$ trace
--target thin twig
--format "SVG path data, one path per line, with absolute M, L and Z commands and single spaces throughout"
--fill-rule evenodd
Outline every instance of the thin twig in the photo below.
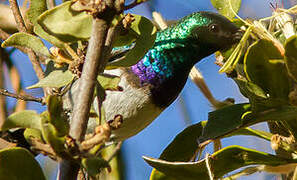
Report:
M 27 29 L 25 25 L 24 19 L 22 17 L 18 4 L 16 0 L 9 0 L 10 7 L 12 10 L 15 18 L 16 24 L 17 22 L 17 27 L 20 32 L 27 32 Z
M 107 160 L 109 162 L 115 157 L 120 150 L 122 146 L 122 142 L 123 141 L 119 142 L 113 150 L 112 154 L 110 156 Z
M 207 153 L 205 159 L 206 166 L 208 171 L 209 178 L 210 180 L 214 180 L 214 175 L 212 171 L 210 161 L 209 161 L 211 157 L 210 154 Z
M 297 180 L 297 165 L 296 167 L 293 174 L 292 180 Z
M 17 99 L 25 101 L 32 101 L 37 102 L 43 104 L 44 104 L 43 99 L 41 98 L 34 97 L 30 95 L 26 95 L 16 94 L 12 93 L 7 90 L 4 89 L 0 89 L 0 95 L 2 95 L 12 97 L 16 99 Z
M 32 138 L 34 139 L 31 139 L 32 146 L 33 150 L 40 152 L 45 155 L 48 155 L 54 158 L 56 158 L 56 154 L 52 148 L 49 144 L 45 144 L 36 139 Z
M 0 39 L 5 40 L 10 36 L 9 34 L 0 28 Z
M 148 0 L 141 0 L 143 1 L 135 0 L 133 2 L 126 6 L 125 5 L 123 9 L 126 10 L 131 9 L 140 4 L 147 1 Z
M 22 17 L 20 10 L 18 6 L 18 4 L 16 0 L 9 0 L 10 6 L 11 10 L 12 9 L 15 19 L 16 23 L 17 23 L 17 27 L 20 32 L 27 32 L 27 28 L 26 28 L 24 20 Z M 39 80 L 44 78 L 44 73 L 36 55 L 31 49 L 28 49 L 27 53 L 32 64 L 36 74 Z
M 157 12 L 153 11 L 155 12 L 152 12 L 152 15 L 154 20 L 157 24 L 161 30 L 163 30 L 167 28 L 168 26 L 166 22 L 163 18 L 161 14 Z
M 56 4 L 55 0 L 50 0 L 46 1 L 48 2 L 48 8 L 51 9 L 55 7 L 56 5 Z
M 1 96 L 0 99 L 0 128 L 1 128 L 5 121 L 6 117 L 7 110 L 6 107 L 6 102 L 5 97 Z M 4 49 L 0 47 L 0 88 L 3 88 L 4 86 L 4 75 L 3 70 L 4 62 L 4 58 L 5 58 L 3 54 L 4 53 Z
M 214 98 L 207 85 L 206 82 L 205 82 L 203 77 L 199 70 L 194 66 L 191 70 L 190 75 L 191 80 L 193 81 L 203 94 L 214 107 L 218 104 L 218 101 Z
M 7 141 L 2 138 L 0 138 L 0 151 L 2 149 L 16 147 L 17 144 L 16 143 L 12 143 Z

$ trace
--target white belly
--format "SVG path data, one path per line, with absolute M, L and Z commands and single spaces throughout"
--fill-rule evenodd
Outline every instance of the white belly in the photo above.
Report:
M 103 72 L 105 73 L 120 76 L 121 80 L 119 84 L 123 89 L 123 91 L 106 91 L 106 99 L 103 103 L 104 110 L 106 114 L 106 121 L 111 120 L 117 115 L 122 115 L 123 119 L 123 122 L 120 127 L 112 132 L 112 140 L 119 141 L 124 140 L 128 138 L 137 134 L 151 123 L 162 111 L 162 109 L 154 105 L 149 95 L 149 91 L 142 88 L 138 88 L 128 84 L 126 77 L 122 75 L 123 71 L 119 69 L 113 70 L 107 70 Z M 71 89 L 69 93 L 65 95 L 64 102 L 64 108 L 68 109 L 72 109 L 75 102 L 80 97 L 76 97 L 78 86 L 77 88 L 78 83 L 76 82 Z M 88 125 L 88 133 L 91 133 L 97 125 L 96 119 L 90 118 Z M 97 100 L 95 100 L 93 106 L 94 104 L 94 109 L 98 112 Z
M 116 75 L 121 77 L 121 80 L 119 84 L 123 89 L 121 92 L 117 91 L 107 91 L 106 100 L 102 103 L 106 114 L 106 120 L 110 120 L 114 118 L 118 114 L 123 116 L 123 122 L 119 129 L 112 131 L 112 138 L 116 140 L 123 140 L 135 135 L 149 125 L 162 111 L 162 110 L 153 104 L 148 91 L 143 89 L 132 86 L 128 83 L 126 78 L 122 74 L 123 70 L 117 69 L 115 70 L 106 70 L 104 73 Z M 98 107 L 95 104 L 94 107 Z M 93 102 L 96 103 L 96 101 Z

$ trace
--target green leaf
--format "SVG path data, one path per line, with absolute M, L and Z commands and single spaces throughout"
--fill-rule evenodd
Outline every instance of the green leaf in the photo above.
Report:
M 296 118 L 297 114 L 297 107 L 291 106 L 284 106 L 276 108 L 267 109 L 261 112 L 253 113 L 249 110 L 249 104 L 236 104 L 238 105 L 229 106 L 209 113 L 209 120 L 204 129 L 202 137 L 199 140 L 202 142 L 209 139 L 214 139 L 230 135 L 230 133 L 233 133 L 241 129 L 252 125 L 258 123 L 268 121 L 284 121 L 289 122 Z M 262 138 L 266 139 L 263 134 Z M 265 135 L 268 136 L 268 134 Z
M 42 130 L 42 135 L 46 143 L 50 144 L 56 154 L 61 157 L 65 156 L 66 158 L 67 154 L 65 152 L 65 141 L 66 141 L 65 137 L 60 137 L 59 134 L 53 124 L 50 123 L 49 115 L 48 112 L 44 112 L 41 114 L 42 120 L 42 126 L 41 124 Z
M 56 36 L 51 35 L 42 29 L 42 27 L 38 24 L 37 23 L 34 27 L 33 31 L 40 37 L 46 40 L 53 45 L 59 48 L 64 48 L 64 43 L 55 37 Z
M 245 166 L 261 164 L 265 165 L 274 166 L 282 165 L 292 163 L 296 163 L 297 160 L 289 159 L 282 158 L 277 156 L 262 152 L 238 146 L 229 146 L 218 151 L 211 155 L 208 160 L 210 168 L 214 175 L 214 179 L 217 179 L 230 172 Z M 147 157 L 143 157 L 145 161 L 153 167 L 162 172 L 168 176 L 173 177 L 177 179 L 190 180 L 196 180 L 198 176 L 200 179 L 209 179 L 209 175 L 208 170 L 206 164 L 206 159 L 201 160 L 196 162 L 171 162 Z M 233 162 L 226 165 L 227 161 L 229 163 L 231 159 Z
M 251 108 L 254 113 L 260 112 L 266 110 L 270 108 L 278 107 L 284 104 L 286 104 L 287 101 L 279 98 L 271 98 L 266 94 L 262 88 L 255 84 L 244 79 L 235 78 L 234 80 L 237 84 L 241 93 L 246 97 L 248 98 L 251 105 Z
M 40 15 L 45 11 L 47 10 L 47 4 L 46 0 L 31 0 L 30 2 L 30 6 L 28 10 L 26 15 L 30 22 L 34 25 L 37 23 L 37 19 L 39 15 Z
M 112 75 L 106 74 L 102 74 L 98 75 L 97 79 L 101 86 L 106 90 L 116 90 L 116 91 L 120 89 L 118 85 L 119 85 L 120 79 L 120 77 Z
M 277 98 L 285 100 L 287 103 L 289 91 L 290 87 L 286 69 L 283 58 L 281 54 L 278 49 L 274 46 L 272 42 L 267 40 L 259 40 L 253 44 L 249 47 L 244 60 L 244 69 L 247 77 L 249 81 L 259 86 L 266 93 L 268 97 L 273 98 Z
M 135 21 L 131 23 L 131 28 L 130 28 L 137 36 L 136 41 L 134 47 L 121 58 L 112 62 L 107 65 L 106 69 L 111 69 L 121 67 L 128 67 L 133 65 L 137 63 L 145 54 L 154 44 L 156 36 L 157 29 L 156 28 L 152 23 L 151 21 L 146 18 L 142 16 L 136 15 L 132 15 L 135 17 Z
M 274 135 L 270 133 L 265 131 L 257 130 L 250 128 L 246 127 L 248 128 L 244 128 L 237 130 L 236 131 L 225 136 L 226 137 L 228 137 L 240 135 L 245 135 L 258 137 L 264 139 L 268 141 L 270 141 L 272 136 Z
M 242 115 L 242 126 L 240 127 L 245 127 L 258 123 L 268 121 L 286 121 L 288 122 L 296 119 L 297 115 L 297 107 L 293 106 L 280 106 L 282 107 L 268 109 L 262 112 L 254 113 L 245 113 L 243 117 Z
M 17 112 L 10 115 L 6 120 L 3 125 L 1 130 L 3 131 L 14 128 L 26 128 L 41 129 L 41 116 L 34 111 L 30 110 L 25 110 L 23 111 Z
M 219 11 L 219 13 L 229 18 L 229 19 L 233 19 L 235 16 L 231 9 L 230 3 L 232 4 L 232 8 L 235 13 L 238 13 L 239 10 L 241 5 L 241 0 L 211 0 L 212 5 Z M 230 1 L 232 2 L 229 2 Z
M 48 108 L 49 116 L 50 123 L 54 126 L 57 132 L 57 136 L 61 137 L 67 135 L 69 131 L 69 126 L 68 119 L 65 113 L 64 112 L 62 98 L 57 96 L 55 96 L 51 95 L 47 97 L 47 104 Z
M 24 136 L 26 140 L 29 144 L 32 144 L 32 139 L 35 139 L 41 142 L 44 142 L 42 135 L 42 134 L 41 130 L 29 128 L 26 128 L 23 134 L 24 134 Z
M 160 159 L 169 161 L 173 162 L 174 161 L 182 161 L 186 162 L 189 161 L 193 157 L 199 146 L 199 144 L 197 140 L 201 135 L 203 130 L 203 128 L 206 124 L 206 121 L 203 121 L 196 124 L 190 126 L 185 129 L 174 138 L 174 139 L 166 148 L 162 153 L 159 158 Z M 167 176 L 163 173 L 155 169 L 154 168 L 151 174 L 150 180 L 174 180 L 174 178 L 172 177 Z
M 18 32 L 9 37 L 8 39 L 3 42 L 1 46 L 4 48 L 6 47 L 13 46 L 17 46 L 26 47 L 31 49 L 35 52 L 46 56 L 49 57 L 51 56 L 47 48 L 41 40 L 37 37 L 27 33 L 19 32 Z
M 86 40 L 90 37 L 92 26 L 92 16 L 87 14 L 86 12 L 80 12 L 72 10 L 71 5 L 71 0 L 58 6 L 43 13 L 38 19 L 38 23 L 43 29 L 45 31 L 49 34 L 55 37 L 61 41 L 67 43 L 75 42 L 81 40 Z
M 286 66 L 288 70 L 290 76 L 297 82 L 297 35 L 295 35 L 286 40 L 285 45 L 285 58 Z
M 101 158 L 97 157 L 91 157 L 87 158 L 83 158 L 81 162 L 82 165 L 87 171 L 90 176 L 95 176 L 100 173 L 100 170 L 101 172 L 102 168 L 105 168 L 110 167 L 107 161 Z
M 176 136 L 172 142 L 168 145 L 159 158 L 164 160 L 173 161 L 189 161 L 193 156 L 198 147 L 198 144 L 197 139 L 201 136 L 203 129 L 205 126 L 207 122 L 205 120 L 194 125 L 189 126 Z
M 236 105 L 231 105 L 217 110 L 209 113 L 208 117 L 208 121 L 205 127 L 201 139 L 200 137 L 200 141 L 204 141 L 210 139 L 214 139 L 221 136 L 227 134 L 225 133 L 230 132 L 238 129 L 242 124 L 242 115 L 250 110 L 250 104 L 234 104 Z
M 134 30 L 131 30 L 129 31 L 125 34 L 124 35 L 120 35 L 116 36 L 114 42 L 113 46 L 116 47 L 120 47 L 132 44 L 137 38 L 136 34 L 132 31 Z
M 42 79 L 37 83 L 29 87 L 26 88 L 28 89 L 44 87 L 50 87 L 59 88 L 64 86 L 70 83 L 71 83 L 75 76 L 68 70 L 60 69 L 56 69 L 51 72 L 44 78 Z
M 7 180 L 16 180 L 20 179 L 25 180 L 44 180 L 46 179 L 39 164 L 38 163 L 34 158 L 34 157 L 30 152 L 23 148 L 16 147 L 14 148 L 8 149 L 4 149 L 0 150 L 0 179 Z
M 150 176 L 150 180 L 178 180 L 173 177 L 168 176 L 161 172 L 155 169 L 153 169 Z
M 246 81 L 245 79 L 241 79 L 237 78 L 238 79 L 234 79 L 234 80 L 237 84 L 239 87 L 240 91 L 245 97 L 249 98 L 250 101 L 254 99 L 265 100 L 263 99 L 268 99 L 267 95 L 260 87 L 255 84 L 251 82 Z
M 199 143 L 198 139 L 200 139 L 204 128 L 207 122 L 203 121 L 196 124 L 192 125 L 188 127 L 176 136 L 172 142 L 168 145 L 159 158 L 160 159 L 172 162 L 189 162 L 193 157 L 197 151 L 199 147 Z M 269 133 L 264 131 L 256 130 L 249 128 L 243 128 L 225 136 L 225 137 L 229 137 L 239 135 L 246 135 L 258 137 L 266 140 L 270 140 L 272 134 Z M 153 169 L 150 179 L 153 180 L 172 180 L 173 178 L 162 173 L 155 169 Z

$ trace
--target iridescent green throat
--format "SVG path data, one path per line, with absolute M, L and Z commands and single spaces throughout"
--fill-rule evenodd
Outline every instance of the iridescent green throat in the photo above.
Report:
M 167 79 L 180 74 L 186 74 L 191 67 L 202 58 L 212 53 L 211 49 L 208 47 L 202 46 L 192 38 L 191 33 L 193 29 L 199 26 L 207 26 L 211 21 L 207 18 L 203 17 L 200 13 L 194 13 L 179 21 L 177 24 L 157 33 L 157 36 L 154 45 L 138 63 L 132 67 L 133 72 L 138 75 L 142 83 L 149 83 L 153 85 L 158 86 Z
M 182 19 L 177 24 L 157 33 L 155 44 L 138 63 L 131 67 L 134 74 L 138 76 L 142 85 L 148 84 L 152 87 L 151 90 L 153 96 L 157 99 L 156 103 L 160 106 L 165 107 L 171 104 L 183 87 L 187 79 L 187 77 L 192 66 L 204 57 L 210 55 L 214 51 L 210 48 L 199 44 L 199 42 L 194 42 L 194 39 L 191 34 L 191 31 L 198 26 L 207 26 L 210 22 L 210 20 L 204 17 L 199 13 L 194 13 Z

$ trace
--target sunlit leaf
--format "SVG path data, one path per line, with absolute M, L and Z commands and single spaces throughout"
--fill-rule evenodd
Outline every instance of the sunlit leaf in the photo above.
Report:
M 137 63 L 153 45 L 155 41 L 156 35 L 156 28 L 152 23 L 151 21 L 146 18 L 142 16 L 136 15 L 132 15 L 136 18 L 134 22 L 132 22 L 131 28 L 137 36 L 135 43 L 135 44 L 132 49 L 123 56 L 120 60 L 116 60 L 112 62 L 107 65 L 106 69 L 111 69 L 119 67 L 128 67 L 133 65 Z
M 45 0 L 31 0 L 30 3 L 30 5 L 26 15 L 27 15 L 27 17 L 34 26 L 37 22 L 37 19 L 39 15 L 40 15 L 45 11 L 47 10 L 47 1 Z
M 64 43 L 55 37 L 56 36 L 51 35 L 42 29 L 42 27 L 38 24 L 37 23 L 34 27 L 33 31 L 40 37 L 46 40 L 53 45 L 60 48 L 64 48 Z
M 57 69 L 49 73 L 46 77 L 42 79 L 37 83 L 31 86 L 27 87 L 27 89 L 37 88 L 44 87 L 53 87 L 57 88 L 62 87 L 68 84 L 74 79 L 75 75 L 72 74 L 69 70 Z
M 26 180 L 44 180 L 46 179 L 39 164 L 38 163 L 34 158 L 34 157 L 30 152 L 25 149 L 19 147 L 15 147 L 15 148 L 8 149 L 4 149 L 0 150 L 0 179 L 7 180 L 15 180 L 19 179 Z
M 150 180 L 177 180 L 177 179 L 171 176 L 168 176 L 161 172 L 155 169 L 153 169 L 150 176 Z
M 33 144 L 31 143 L 32 141 L 32 139 L 39 140 L 37 141 L 44 142 L 42 135 L 41 130 L 30 128 L 26 128 L 23 134 L 24 134 L 24 136 L 26 140 L 29 144 Z
M 3 131 L 14 128 L 18 128 L 18 127 L 22 128 L 26 128 L 41 129 L 41 116 L 34 111 L 30 110 L 25 110 L 23 111 L 17 112 L 10 115 L 6 120 L 3 125 L 1 130 Z
M 105 90 L 119 90 L 119 87 L 120 77 L 112 75 L 104 74 L 100 74 L 102 75 L 98 75 L 97 79 L 98 81 Z
M 19 32 L 18 32 L 9 37 L 8 39 L 3 42 L 1 46 L 4 48 L 10 46 L 17 46 L 26 47 L 31 49 L 35 52 L 46 56 L 49 57 L 51 56 L 47 48 L 41 40 L 37 37 L 27 33 Z
M 64 156 L 65 154 L 65 141 L 66 141 L 65 137 L 60 137 L 59 134 L 53 124 L 50 123 L 49 115 L 48 112 L 44 112 L 41 114 L 42 120 L 42 126 L 41 124 L 42 130 L 42 135 L 46 143 L 50 144 L 54 151 L 58 156 Z
M 236 13 L 239 11 L 241 4 L 241 0 L 211 0 L 212 5 L 223 15 L 229 18 L 229 19 L 233 19 L 231 18 L 235 17 L 235 14 L 232 12 L 230 4 L 231 3 L 233 11 Z
M 87 171 L 90 176 L 94 176 L 98 174 L 99 174 L 103 167 L 104 168 L 109 167 L 109 166 L 108 162 L 101 158 L 97 157 L 92 157 L 88 158 L 83 158 L 81 162 L 82 165 Z
M 75 42 L 79 40 L 86 40 L 90 37 L 92 26 L 92 16 L 87 14 L 86 12 L 80 12 L 72 10 L 70 0 L 58 6 L 43 13 L 38 19 L 38 23 L 43 29 L 45 31 L 49 34 L 64 42 Z
M 69 127 L 68 118 L 64 112 L 62 98 L 57 96 L 55 96 L 51 95 L 47 97 L 47 104 L 48 108 L 49 116 L 50 123 L 54 126 L 57 132 L 57 136 L 59 136 L 59 137 L 67 135 L 69 131 Z

